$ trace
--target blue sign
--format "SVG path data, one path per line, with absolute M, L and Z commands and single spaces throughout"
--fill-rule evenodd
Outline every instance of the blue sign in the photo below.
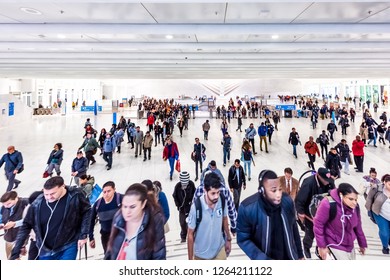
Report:
M 81 106 L 81 112 L 94 112 L 95 106 Z M 100 111 L 102 111 L 102 106 L 98 106 L 98 111 L 102 112 Z
M 277 110 L 296 110 L 296 106 L 292 104 L 293 105 L 276 105 L 275 108 Z
M 13 116 L 14 114 L 14 102 L 9 102 L 9 108 L 8 113 L 9 111 L 9 116 Z

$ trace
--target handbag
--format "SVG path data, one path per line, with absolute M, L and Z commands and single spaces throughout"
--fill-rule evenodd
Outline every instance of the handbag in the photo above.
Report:
M 181 167 L 180 160 L 178 160 L 176 161 L 175 170 L 180 173 L 181 171 Z
M 43 174 L 43 178 L 45 178 L 49 177 L 49 174 L 47 170 L 45 170 Z
M 102 189 L 97 183 L 92 190 L 91 195 L 89 199 L 91 205 L 93 205 L 97 200 L 100 196 L 102 192 Z

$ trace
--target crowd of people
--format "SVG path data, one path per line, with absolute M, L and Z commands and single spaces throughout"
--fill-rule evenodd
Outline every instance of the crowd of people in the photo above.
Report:
M 91 204 L 90 198 L 95 185 L 95 178 L 90 174 L 100 148 L 107 171 L 115 167 L 114 154 L 119 153 L 126 134 L 135 158 L 143 156 L 143 161 L 151 160 L 153 147 L 163 145 L 161 158 L 169 163 L 169 180 L 174 181 L 174 169 L 180 173 L 172 194 L 179 216 L 181 243 L 187 243 L 188 259 L 227 259 L 232 249 L 231 240 L 236 237 L 238 245 L 250 259 L 266 259 L 287 260 L 310 259 L 313 242 L 317 243 L 316 254 L 321 259 L 356 259 L 354 241 L 358 243 L 360 253 L 365 254 L 367 243 L 362 226 L 360 206 L 357 202 L 358 194 L 357 188 L 347 183 L 336 184 L 342 172 L 350 176 L 349 166 L 354 160 L 356 172 L 363 173 L 364 149 L 379 136 L 379 141 L 390 141 L 390 126 L 386 131 L 387 117 L 385 111 L 381 116 L 380 125 L 374 120 L 368 109 L 364 111 L 360 132 L 351 144 L 351 149 L 344 138 L 336 145 L 334 135 L 339 126 L 342 137 L 348 134 L 349 120 L 354 123 L 355 115 L 351 110 L 319 107 L 317 102 L 299 100 L 301 106 L 309 107 L 311 124 L 314 130 L 319 118 L 324 121 L 329 118 L 327 128 L 303 143 L 295 128 L 291 128 L 287 142 L 293 146 L 293 156 L 298 159 L 297 146 L 301 145 L 308 156 L 308 169 L 312 173 L 301 182 L 293 177 L 293 168 L 286 167 L 282 176 L 269 169 L 262 170 L 258 176 L 257 192 L 241 201 L 241 194 L 252 177 L 251 166 L 255 164 L 257 138 L 261 152 L 269 153 L 272 142 L 272 134 L 278 131 L 279 113 L 257 103 L 246 103 L 230 100 L 226 110 L 224 106 L 217 110 L 217 118 L 221 118 L 221 148 L 223 156 L 220 160 L 211 159 L 205 168 L 208 133 L 212 129 L 208 119 L 202 124 L 203 142 L 196 136 L 191 155 L 194 165 L 195 181 L 190 180 L 189 172 L 180 170 L 179 145 L 174 141 L 174 137 L 182 137 L 189 125 L 191 110 L 170 100 L 146 99 L 141 106 L 147 111 L 145 132 L 134 122 L 123 117 L 108 130 L 102 128 L 99 135 L 88 118 L 84 126 L 85 134 L 70 168 L 75 185 L 65 185 L 61 170 L 64 154 L 62 143 L 56 143 L 49 155 L 45 172 L 48 178 L 41 191 L 33 193 L 28 199 L 19 197 L 15 190 L 21 183 L 14 177 L 24 169 L 22 153 L 10 146 L 0 161 L 0 168 L 5 162 L 5 171 L 9 184 L 6 192 L 1 198 L 1 227 L 5 229 L 6 253 L 8 259 L 18 259 L 28 251 L 28 260 L 76 259 L 78 250 L 89 243 L 90 248 L 96 248 L 95 227 L 100 226 L 100 241 L 104 251 L 104 260 L 125 260 L 166 259 L 165 235 L 169 230 L 170 207 L 160 182 L 148 180 L 131 184 L 123 194 L 117 192 L 114 180 L 103 183 L 101 197 Z M 371 169 L 368 176 L 363 176 L 365 190 L 366 208 L 377 224 L 384 254 L 389 254 L 390 230 L 390 174 L 385 174 L 380 180 L 376 179 L 376 169 Z M 237 144 L 236 153 L 232 153 L 233 141 L 229 133 L 230 121 L 237 117 L 237 132 L 243 132 L 243 142 Z M 233 162 L 227 173 L 227 181 L 217 166 L 217 160 L 225 166 L 230 163 L 231 158 Z M 323 199 L 318 203 L 316 215 L 311 211 L 313 199 L 323 194 Z M 247 116 L 254 121 L 242 131 L 240 120 Z M 323 167 L 315 168 L 316 155 L 324 161 Z M 300 238 L 299 229 L 304 230 L 304 239 Z

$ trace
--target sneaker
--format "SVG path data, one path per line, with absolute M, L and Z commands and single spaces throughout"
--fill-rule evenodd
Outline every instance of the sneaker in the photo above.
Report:
M 389 248 L 383 248 L 382 251 L 383 254 L 389 254 Z
M 146 161 L 148 159 L 144 158 L 143 161 Z
M 306 259 L 311 259 L 311 254 L 310 249 L 306 248 L 304 248 L 304 255 Z
M 196 177 L 195 180 L 196 182 L 198 179 L 198 177 Z
M 137 156 L 139 155 L 135 155 L 135 158 L 139 157 Z
M 107 170 L 110 170 L 112 168 L 108 166 L 107 165 Z
M 251 178 L 249 176 L 248 181 L 251 181 Z
M 224 163 L 223 166 L 226 166 L 226 163 Z
M 172 176 L 170 176 L 170 180 L 172 181 Z
M 96 161 L 92 161 L 90 165 L 92 165 L 96 163 Z
M 182 238 L 181 241 L 181 243 L 186 243 L 186 239 L 184 238 Z

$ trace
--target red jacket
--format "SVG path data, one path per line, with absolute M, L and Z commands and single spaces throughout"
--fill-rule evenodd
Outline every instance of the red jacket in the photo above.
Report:
M 150 113 L 147 119 L 147 125 L 153 125 L 155 120 L 154 115 L 151 113 Z
M 354 156 L 364 156 L 364 147 L 365 145 L 363 141 L 359 141 L 355 140 L 352 143 L 352 151 Z
M 163 152 L 163 159 L 165 160 L 169 158 L 175 158 L 177 160 L 179 156 L 179 153 L 178 148 L 176 143 L 172 141 L 172 143 L 171 154 L 167 154 L 169 153 L 169 150 L 168 145 L 165 146 Z
M 304 146 L 305 151 L 310 154 L 313 155 L 318 154 L 318 156 L 320 156 L 320 152 L 318 146 L 315 142 L 310 143 L 310 141 L 307 141 Z

